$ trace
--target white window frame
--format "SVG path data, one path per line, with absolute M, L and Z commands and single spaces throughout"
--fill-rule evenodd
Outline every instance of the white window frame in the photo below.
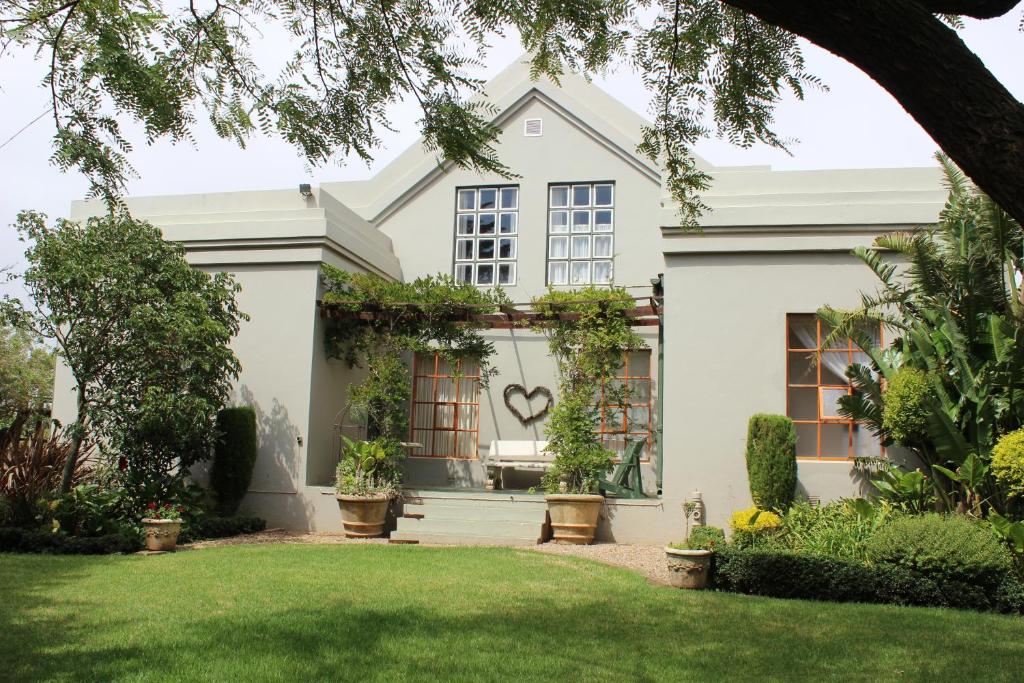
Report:
M 520 187 L 516 185 L 497 186 L 488 185 L 473 187 L 461 187 L 456 189 L 456 203 L 454 231 L 453 266 L 452 274 L 457 281 L 466 282 L 482 287 L 515 286 L 517 282 L 518 241 L 519 237 L 518 224 Z M 485 234 L 480 234 L 481 216 L 494 216 L 494 230 Z M 485 192 L 495 192 L 495 206 L 484 209 L 480 207 L 481 195 Z M 490 241 L 493 245 L 491 258 L 480 258 L 480 247 L 482 241 Z M 499 257 L 502 242 L 511 243 L 511 256 L 504 258 Z M 510 281 L 498 283 L 499 274 L 506 271 L 510 273 Z M 510 224 L 510 231 L 502 231 L 503 215 L 512 217 L 504 222 Z M 491 273 L 490 282 L 481 282 L 481 273 Z M 464 253 L 466 243 L 470 244 L 468 257 Z
M 553 183 L 548 186 L 548 195 L 546 281 L 549 286 L 611 285 L 614 281 L 615 231 L 615 183 L 610 181 L 600 182 L 577 182 Z M 608 281 L 595 282 L 594 277 L 598 264 L 607 264 L 609 276 Z M 596 243 L 598 237 L 608 239 L 608 255 L 596 256 Z M 611 203 L 597 203 L 598 187 L 609 190 Z M 574 256 L 573 243 L 582 244 L 584 237 L 587 245 L 586 255 Z M 603 229 L 598 229 L 597 215 L 610 212 L 610 223 L 601 223 Z M 587 192 L 587 204 L 577 203 L 577 189 L 581 194 L 585 187 Z M 556 243 L 565 245 L 564 255 L 555 256 L 553 247 Z M 561 222 L 563 213 L 565 217 L 560 230 L 554 230 L 556 215 Z M 585 270 L 585 277 L 574 277 L 574 273 L 582 274 Z M 565 194 L 564 203 L 560 197 Z

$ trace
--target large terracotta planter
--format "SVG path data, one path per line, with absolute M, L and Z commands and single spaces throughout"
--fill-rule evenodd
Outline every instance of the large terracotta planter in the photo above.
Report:
M 574 494 L 555 494 L 545 496 L 548 506 L 554 542 L 570 544 L 589 544 L 593 542 L 601 510 L 604 503 L 604 497 L 600 495 Z
M 383 536 L 388 508 L 392 497 L 384 493 L 372 496 L 358 496 L 337 494 L 345 535 L 349 538 L 370 538 Z
M 671 585 L 678 588 L 697 589 L 704 589 L 707 585 L 713 552 L 708 550 L 696 550 L 665 547 L 667 559 Z
M 175 549 L 182 525 L 182 520 L 153 519 L 146 518 L 141 520 L 144 534 L 146 548 L 151 551 L 171 551 Z

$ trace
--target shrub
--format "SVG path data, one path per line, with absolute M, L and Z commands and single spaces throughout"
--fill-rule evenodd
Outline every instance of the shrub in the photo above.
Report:
M 698 550 L 715 550 L 726 545 L 726 541 L 724 531 L 718 527 L 708 526 L 698 526 L 693 528 L 685 544 L 687 548 Z
M 1021 497 L 1024 492 L 1024 429 L 1020 429 L 1002 436 L 993 447 L 991 455 L 991 471 L 996 480 L 1004 489 L 1010 497 Z
M 185 524 L 178 541 L 184 543 L 207 539 L 222 538 L 263 531 L 266 527 L 266 521 L 260 517 L 238 516 L 228 517 L 200 517 Z
M 76 554 L 89 555 L 136 552 L 142 548 L 141 538 L 136 534 L 125 532 L 92 537 L 73 536 L 31 529 L 12 527 L 0 527 L 0 552 L 44 553 L 59 554 Z
M 125 528 L 123 490 L 115 488 L 104 488 L 94 484 L 84 484 L 75 487 L 66 494 L 49 501 L 47 505 L 55 528 L 65 534 L 73 536 L 96 537 L 120 533 Z
M 824 555 L 832 557 L 861 560 L 866 560 L 866 543 L 878 526 L 890 513 L 890 508 L 882 506 L 873 506 L 865 499 L 841 501 L 820 507 L 814 507 L 805 502 L 794 504 L 782 518 L 782 528 L 777 541 L 783 547 L 798 553 Z
M 898 517 L 885 524 L 868 540 L 866 549 L 869 560 L 878 565 L 902 568 L 918 578 L 932 580 L 943 595 L 946 604 L 951 606 L 984 609 L 993 608 L 992 602 L 1012 568 L 1011 557 L 992 532 L 981 524 L 962 515 L 945 516 L 932 513 L 922 515 Z
M 210 484 L 216 500 L 218 512 L 228 516 L 235 514 L 250 485 L 258 451 L 256 413 L 252 407 L 232 407 L 222 409 L 217 415 L 216 423 L 219 436 L 216 443 L 210 475 Z
M 0 496 L 6 500 L 9 507 L 9 523 L 17 525 L 31 522 L 34 516 L 37 501 L 59 489 L 64 466 L 72 446 L 63 432 L 55 427 L 47 431 L 46 421 L 39 421 L 27 435 L 23 433 L 25 422 L 18 422 L 0 436 Z M 91 447 L 83 446 L 72 477 L 72 483 L 77 483 L 85 477 L 87 470 L 85 462 L 91 451 Z
M 885 431 L 899 442 L 913 441 L 922 438 L 926 433 L 929 410 L 928 406 L 930 389 L 926 373 L 916 368 L 905 366 L 898 370 L 890 381 L 883 395 L 883 408 L 882 425 Z
M 791 419 L 781 415 L 755 414 L 749 420 L 746 450 L 746 460 L 750 492 L 756 505 L 765 510 L 786 510 L 793 502 L 797 481 L 797 466 L 795 454 L 796 436 L 795 428 Z
M 748 509 L 734 512 L 730 519 L 730 528 L 732 532 L 732 540 L 738 547 L 751 547 L 757 545 L 773 544 L 775 532 L 781 528 L 781 518 L 774 512 L 759 509 L 755 506 Z

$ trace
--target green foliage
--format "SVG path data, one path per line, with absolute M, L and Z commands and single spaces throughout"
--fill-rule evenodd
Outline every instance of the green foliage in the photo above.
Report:
M 749 419 L 746 449 L 746 461 L 750 491 L 755 503 L 760 509 L 786 511 L 792 503 L 797 483 L 797 465 L 795 453 L 796 433 L 792 420 L 786 416 L 765 414 L 756 414 Z
M 883 427 L 894 440 L 903 443 L 917 442 L 927 433 L 930 386 L 925 372 L 908 366 L 898 369 L 889 382 L 883 394 Z
M 257 426 L 255 409 L 248 407 L 229 407 L 218 412 L 216 422 L 218 437 L 215 445 L 214 456 L 210 471 L 210 486 L 214 495 L 219 513 L 225 516 L 234 515 L 247 492 L 251 481 L 258 453 Z
M 691 531 L 685 545 L 688 549 L 703 550 L 709 550 L 713 551 L 726 545 L 725 533 L 721 528 L 703 525 L 694 527 Z
M 185 512 L 184 507 L 173 503 L 167 502 L 160 503 L 156 502 L 151 502 L 139 512 L 139 519 L 144 520 L 149 519 L 179 521 L 183 519 Z
M 48 503 L 48 511 L 52 521 L 50 527 L 53 531 L 72 536 L 85 537 L 93 537 L 117 534 L 131 533 L 133 527 L 125 518 L 123 492 L 116 488 L 107 488 L 94 484 L 80 484 L 66 494 L 55 498 Z
M 864 499 L 850 499 L 818 507 L 803 502 L 794 504 L 782 517 L 782 529 L 773 537 L 774 547 L 804 555 L 818 555 L 851 560 L 866 560 L 866 542 L 892 514 L 890 507 L 873 505 Z
M 182 246 L 163 241 L 160 229 L 122 213 L 90 218 L 81 223 L 60 219 L 51 227 L 40 213 L 20 213 L 16 226 L 23 240 L 32 243 L 25 255 L 29 265 L 21 279 L 36 307 L 29 309 L 16 299 L 4 297 L 0 309 L 7 321 L 53 341 L 74 376 L 77 387 L 78 422 L 71 426 L 72 451 L 67 462 L 76 463 L 81 440 L 91 433 L 111 459 L 122 458 L 121 473 L 125 486 L 138 490 L 164 486 L 211 452 L 216 411 L 225 403 L 240 365 L 229 345 L 245 315 L 237 309 L 235 299 L 239 287 L 230 275 L 222 273 L 211 276 L 187 264 Z M 71 488 L 67 476 L 61 490 Z
M 52 401 L 55 359 L 53 352 L 27 331 L 6 325 L 0 319 L 0 430 L 10 426 L 18 415 L 39 414 L 44 404 Z
M 236 515 L 223 517 L 215 516 L 202 516 L 188 522 L 183 526 L 179 539 L 179 543 L 189 543 L 201 540 L 222 538 L 255 533 L 265 530 L 266 522 L 263 518 Z
M 871 479 L 879 499 L 897 508 L 908 512 L 917 513 L 933 510 L 936 504 L 936 499 L 932 492 L 933 488 L 928 477 L 919 470 L 906 471 L 895 465 L 886 461 L 881 461 Z
M 533 300 L 535 309 L 543 318 L 536 328 L 546 336 L 551 354 L 556 361 L 559 374 L 559 400 L 551 411 L 546 427 L 548 449 L 556 455 L 553 464 L 542 480 L 542 487 L 549 493 L 597 493 L 600 479 L 611 469 L 614 455 L 601 444 L 597 434 L 601 406 L 596 397 L 603 393 L 604 405 L 621 406 L 627 403 L 628 387 L 613 381 L 626 353 L 647 347 L 622 313 L 636 305 L 624 288 L 591 287 L 574 290 L 551 290 L 546 294 Z M 564 320 L 562 314 L 572 314 L 573 320 Z
M 1006 495 L 983 471 L 998 437 L 1024 427 L 1024 315 L 1015 276 L 1023 267 L 1024 230 L 945 158 L 940 156 L 950 195 L 934 229 L 892 234 L 878 238 L 873 249 L 858 248 L 854 252 L 875 274 L 881 283 L 876 294 L 861 294 L 861 306 L 849 312 L 824 307 L 818 316 L 832 327 L 829 341 L 850 335 L 869 356 L 880 377 L 861 371 L 855 384 L 859 393 L 841 400 L 844 416 L 867 420 L 886 442 L 896 440 L 919 456 L 927 471 L 954 472 L 954 476 L 934 477 L 930 481 L 944 508 L 979 509 L 985 504 L 1006 513 Z M 869 321 L 881 322 L 895 334 L 889 349 L 876 348 L 870 338 L 857 332 Z M 878 422 L 881 377 L 888 381 L 887 416 Z M 906 270 L 899 273 L 894 261 L 882 259 L 886 250 L 907 261 Z M 979 460 L 963 468 L 972 455 Z
M 1011 570 L 1011 556 L 986 526 L 963 515 L 945 516 L 933 513 L 929 514 L 897 517 L 880 528 L 867 542 L 867 556 L 872 563 L 899 567 L 910 572 L 914 575 L 934 582 L 951 606 L 982 608 L 997 591 Z
M 33 529 L 14 527 L 0 527 L 0 552 L 35 553 L 79 555 L 95 555 L 119 553 L 134 553 L 142 548 L 141 538 L 136 534 L 127 532 L 110 534 L 99 536 L 72 536 Z
M 401 451 L 400 444 L 381 439 L 370 441 L 353 441 L 343 436 L 344 445 L 336 474 L 336 490 L 338 494 L 357 496 L 369 496 L 386 495 L 392 497 L 398 494 L 399 473 L 395 464 L 398 455 Z
M 1024 496 L 1024 429 L 1019 429 L 1001 437 L 993 448 L 991 455 L 991 469 L 996 481 L 1000 484 L 1009 497 L 1018 498 Z

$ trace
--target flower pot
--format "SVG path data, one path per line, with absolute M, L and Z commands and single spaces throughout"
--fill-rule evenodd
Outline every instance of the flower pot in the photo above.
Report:
M 599 517 L 605 498 L 600 495 L 578 494 L 556 494 L 544 496 L 548 506 L 554 542 L 572 544 L 589 544 L 593 542 Z
M 141 520 L 143 527 L 146 549 L 152 551 L 174 551 L 183 523 L 180 519 L 176 520 L 145 518 Z
M 359 496 L 336 494 L 339 505 L 345 534 L 349 538 L 370 538 L 383 536 L 388 508 L 392 497 L 386 494 L 381 494 L 370 496 Z
M 701 589 L 707 586 L 713 552 L 708 550 L 681 549 L 666 547 L 665 551 L 667 559 L 671 585 L 678 588 Z

